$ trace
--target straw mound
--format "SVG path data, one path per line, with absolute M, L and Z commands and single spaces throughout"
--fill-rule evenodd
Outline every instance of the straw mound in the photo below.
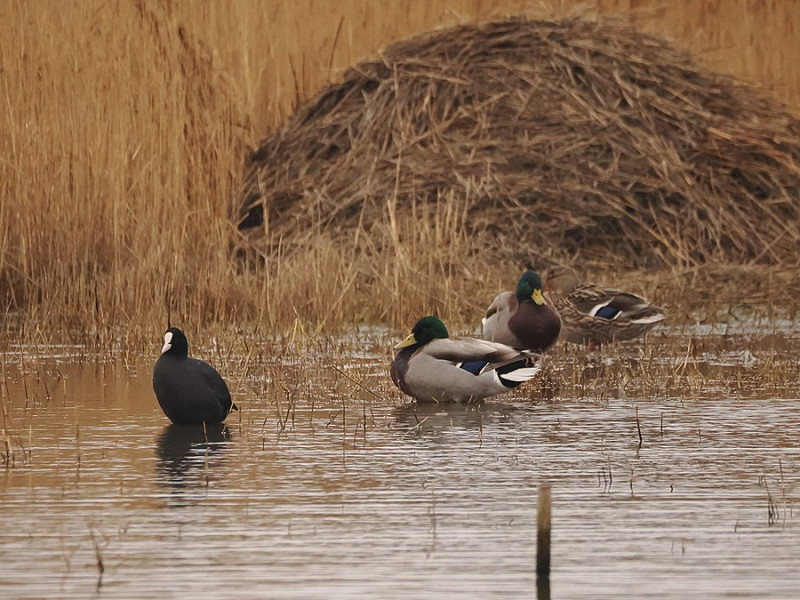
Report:
M 713 260 L 794 263 L 800 232 L 800 122 L 746 86 L 696 66 L 689 56 L 659 39 L 613 21 L 592 22 L 576 18 L 555 22 L 515 18 L 477 26 L 467 25 L 425 34 L 390 46 L 378 58 L 358 64 L 300 108 L 282 130 L 262 142 L 249 158 L 237 218 L 246 246 L 267 253 L 278 243 L 303 245 L 322 231 L 336 239 L 352 239 L 354 227 L 377 232 L 388 222 L 408 216 L 421 203 L 445 199 L 466 206 L 468 233 L 489 249 L 502 252 L 520 246 L 532 253 L 552 246 L 587 257 L 614 256 L 619 264 L 695 264 Z

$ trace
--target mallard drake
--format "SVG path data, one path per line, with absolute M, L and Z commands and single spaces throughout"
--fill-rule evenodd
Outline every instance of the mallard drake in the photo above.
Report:
M 444 324 L 436 316 L 425 316 L 415 324 L 410 335 L 394 347 L 398 351 L 390 367 L 390 374 L 393 382 L 401 391 L 421 402 L 448 402 L 475 401 L 507 392 L 533 377 L 540 369 L 538 356 L 519 352 L 503 344 L 472 338 L 451 338 Z
M 174 423 L 179 424 L 216 423 L 224 420 L 232 408 L 238 410 L 232 403 L 231 396 L 224 380 L 212 366 L 200 360 L 188 357 L 188 341 L 184 333 L 176 327 L 171 327 L 164 333 L 164 342 L 160 357 L 156 363 L 153 372 L 153 388 L 160 406 L 167 417 Z
M 520 350 L 529 350 L 535 352 L 543 352 L 552 346 L 558 338 L 561 328 L 561 319 L 557 311 L 547 303 L 543 295 L 543 286 L 541 277 L 535 271 L 527 270 L 521 277 L 514 292 L 506 291 L 499 294 L 488 308 L 482 322 L 482 332 L 485 339 L 501 343 Z
M 573 270 L 562 267 L 556 267 L 547 276 L 546 293 L 561 316 L 564 330 L 563 336 L 567 341 L 578 344 L 602 345 L 609 342 L 627 340 L 640 336 L 665 319 L 664 310 L 651 305 L 645 298 L 635 294 L 590 283 L 580 284 L 578 276 Z

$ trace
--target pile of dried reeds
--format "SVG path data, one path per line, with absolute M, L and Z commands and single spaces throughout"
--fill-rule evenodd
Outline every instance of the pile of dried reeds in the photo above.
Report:
M 419 206 L 432 202 L 456 205 L 466 234 L 490 251 L 534 260 L 542 249 L 556 247 L 588 258 L 613 257 L 621 265 L 693 265 L 712 261 L 796 264 L 800 227 L 800 122 L 747 86 L 697 66 L 688 55 L 664 41 L 608 19 L 598 22 L 575 18 L 554 22 L 516 18 L 479 25 L 465 25 L 421 35 L 387 48 L 379 57 L 358 64 L 300 108 L 281 131 L 263 141 L 249 159 L 237 217 L 245 249 L 268 255 L 277 246 L 304 246 L 320 233 L 342 242 L 354 239 L 353 231 L 388 232 L 383 238 L 371 241 L 370 252 L 386 249 L 404 233 L 397 223 L 420 218 Z

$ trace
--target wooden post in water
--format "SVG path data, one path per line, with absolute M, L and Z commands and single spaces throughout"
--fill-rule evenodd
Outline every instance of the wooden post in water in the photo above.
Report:
M 550 553 L 551 545 L 551 484 L 547 483 L 543 483 L 538 487 L 537 510 L 537 562 L 536 566 L 537 580 L 543 578 L 549 578 L 551 557 Z

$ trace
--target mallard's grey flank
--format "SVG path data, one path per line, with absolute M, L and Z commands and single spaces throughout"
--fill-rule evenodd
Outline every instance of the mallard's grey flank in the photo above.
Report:
M 539 357 L 528 353 L 522 353 L 508 346 L 494 342 L 472 338 L 451 338 L 444 324 L 436 316 L 425 316 L 415 324 L 410 335 L 395 346 L 398 351 L 390 368 L 391 379 L 401 391 L 421 402 L 450 402 L 475 401 L 507 392 L 535 376 L 540 368 Z

